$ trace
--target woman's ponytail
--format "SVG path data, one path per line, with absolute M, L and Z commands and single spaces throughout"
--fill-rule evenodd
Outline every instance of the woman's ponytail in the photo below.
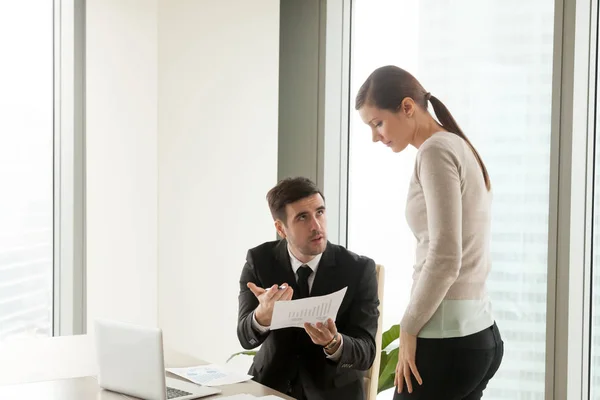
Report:
M 487 190 L 491 190 L 491 185 L 489 175 L 481 157 L 477 151 L 461 129 L 445 105 L 437 98 L 429 93 L 427 93 L 425 97 L 432 105 L 436 116 L 442 127 L 450 132 L 455 134 L 465 140 L 473 152 L 481 168 Z

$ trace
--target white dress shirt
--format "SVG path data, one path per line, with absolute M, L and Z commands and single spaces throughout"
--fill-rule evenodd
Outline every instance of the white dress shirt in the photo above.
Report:
M 298 280 L 298 271 L 301 266 L 305 265 L 311 268 L 313 272 L 308 278 L 309 294 L 312 290 L 312 288 L 322 254 L 322 253 L 316 256 L 310 261 L 306 263 L 303 263 L 294 256 L 289 247 L 287 247 L 292 269 L 295 275 L 296 281 Z M 340 335 L 340 344 L 336 352 L 331 355 L 328 354 L 323 350 L 328 358 L 334 361 L 338 361 L 341 356 L 343 342 L 342 335 Z M 254 329 L 261 333 L 265 333 L 269 331 L 269 326 L 263 326 L 259 324 L 253 312 L 252 319 L 252 325 Z

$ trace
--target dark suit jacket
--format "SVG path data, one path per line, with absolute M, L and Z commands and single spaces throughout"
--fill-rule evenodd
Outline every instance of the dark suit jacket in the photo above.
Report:
M 277 329 L 260 335 L 252 326 L 252 313 L 259 304 L 255 296 L 246 286 L 250 281 L 262 288 L 285 282 L 293 286 L 295 299 L 298 291 L 295 275 L 292 269 L 285 240 L 265 243 L 248 251 L 247 258 L 240 277 L 239 314 L 237 332 L 240 343 L 246 349 L 252 349 L 262 345 L 255 358 L 249 372 L 253 379 L 280 392 L 287 393 L 293 382 L 300 382 L 308 400 L 365 400 L 363 377 L 374 361 L 376 348 L 375 341 L 379 313 L 375 264 L 373 260 L 355 254 L 340 246 L 328 243 L 319 263 L 310 296 L 330 294 L 347 286 L 347 290 L 336 319 L 337 330 L 343 337 L 343 347 L 341 357 L 337 363 L 327 359 L 322 347 L 314 344 L 304 329 L 296 328 Z

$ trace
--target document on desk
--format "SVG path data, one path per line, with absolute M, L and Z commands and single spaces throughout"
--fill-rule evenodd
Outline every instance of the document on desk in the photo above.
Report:
M 303 328 L 305 322 L 312 323 L 320 322 L 325 323 L 328 318 L 332 318 L 335 321 L 340 307 L 348 287 L 344 287 L 338 291 L 327 295 L 311 297 L 288 301 L 277 301 L 274 305 L 270 330 L 292 327 L 296 327 Z
M 250 380 L 253 376 L 230 371 L 216 364 L 208 364 L 210 365 L 205 365 L 183 368 L 166 368 L 167 371 L 186 379 L 194 383 L 205 386 L 218 386 L 238 383 Z

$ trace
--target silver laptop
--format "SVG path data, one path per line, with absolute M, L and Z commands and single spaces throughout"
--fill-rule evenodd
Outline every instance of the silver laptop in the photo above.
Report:
M 165 373 L 162 332 L 159 328 L 150 328 L 107 320 L 95 320 L 95 335 L 98 370 L 98 383 L 101 388 L 147 400 L 180 400 L 195 399 L 219 393 L 219 388 L 200 386 L 189 382 L 171 378 L 167 378 Z

